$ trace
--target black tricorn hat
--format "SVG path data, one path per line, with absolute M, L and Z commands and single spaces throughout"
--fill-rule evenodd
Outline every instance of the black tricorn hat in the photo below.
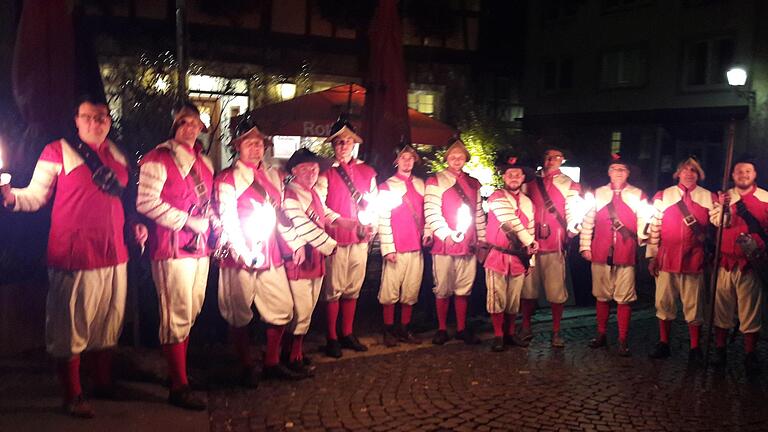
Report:
M 533 169 L 525 164 L 523 164 L 520 158 L 515 155 L 508 152 L 501 152 L 497 155 L 495 164 L 500 174 L 502 175 L 509 169 L 521 169 L 526 177 L 526 181 L 532 180 L 535 174 Z
M 331 164 L 329 160 L 318 155 L 306 148 L 300 148 L 293 153 L 286 163 L 285 168 L 288 173 L 291 173 L 293 168 L 302 163 L 314 162 L 319 164 L 321 172 L 326 170 Z
M 331 127 L 329 135 L 324 142 L 331 142 L 335 138 L 339 136 L 351 136 L 355 143 L 362 143 L 363 141 L 361 137 L 356 133 L 352 124 L 342 115 Z

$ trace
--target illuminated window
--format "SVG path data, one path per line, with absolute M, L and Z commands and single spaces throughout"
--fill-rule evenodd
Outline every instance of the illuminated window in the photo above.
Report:
M 615 154 L 620 153 L 621 149 L 621 143 L 622 135 L 620 131 L 614 131 L 611 135 L 611 154 Z
M 432 116 L 436 113 L 435 100 L 436 100 L 435 93 L 422 91 L 410 91 L 408 95 L 408 106 L 411 108 L 428 115 Z

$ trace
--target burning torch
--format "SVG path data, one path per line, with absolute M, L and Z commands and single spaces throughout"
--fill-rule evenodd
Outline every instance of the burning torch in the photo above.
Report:
M 249 266 L 259 268 L 266 262 L 267 256 L 262 251 L 262 246 L 267 243 L 274 232 L 277 220 L 274 207 L 268 203 L 259 203 L 252 199 L 251 200 L 253 211 L 243 227 L 243 232 L 246 237 L 251 243 L 250 249 L 247 254 L 241 254 L 247 257 L 246 262 Z
M 2 172 L 3 167 L 3 163 L 2 154 L 0 151 L 0 187 L 6 186 L 10 185 L 11 179 L 11 174 L 9 173 Z
M 570 227 L 569 226 L 569 231 L 576 233 L 578 233 L 580 225 L 582 224 L 584 219 L 591 209 L 593 209 L 595 205 L 595 196 L 590 192 L 584 193 L 584 197 L 579 197 L 574 204 L 574 221 Z
M 653 205 L 645 200 L 640 200 L 637 213 L 641 221 L 644 221 L 645 223 L 642 233 L 643 237 L 648 238 L 651 220 L 655 213 L 655 209 Z
M 454 242 L 459 243 L 463 241 L 466 233 L 470 226 L 472 222 L 472 218 L 471 214 L 470 209 L 466 204 L 462 204 L 459 208 L 457 212 L 457 217 L 456 228 L 451 235 L 451 238 Z
M 367 205 L 358 212 L 358 220 L 362 226 L 371 226 L 377 222 L 380 214 L 391 211 L 395 208 L 402 204 L 402 196 L 392 191 L 387 190 L 383 190 L 375 194 L 365 194 L 362 200 L 366 201 Z M 363 232 L 360 238 L 364 237 L 365 233 Z M 361 232 L 357 233 L 360 237 Z

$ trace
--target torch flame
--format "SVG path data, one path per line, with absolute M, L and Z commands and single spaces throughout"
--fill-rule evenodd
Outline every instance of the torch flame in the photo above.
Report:
M 274 231 L 277 220 L 274 207 L 267 203 L 259 203 L 251 199 L 253 210 L 246 222 L 243 228 L 244 235 L 251 241 L 251 249 L 248 254 L 243 254 L 251 257 L 252 265 L 259 268 L 266 261 L 266 257 L 261 251 L 261 243 L 268 241 Z
M 469 208 L 466 204 L 462 204 L 459 208 L 457 212 L 456 229 L 452 235 L 452 239 L 457 242 L 463 241 L 466 232 L 469 228 L 471 224 L 472 220 L 472 216 Z
M 2 169 L 4 165 L 3 164 L 2 151 L 0 148 L 0 170 Z
M 639 202 L 638 212 L 638 216 L 643 220 L 647 221 L 651 219 L 655 213 L 655 209 L 652 204 L 644 200 Z
M 378 191 L 378 194 L 368 193 L 363 196 L 363 200 L 367 203 L 364 209 L 360 210 L 358 213 L 358 220 L 363 225 L 371 225 L 375 223 L 380 215 L 386 212 L 390 212 L 395 208 L 402 204 L 402 196 L 395 192 L 387 190 Z

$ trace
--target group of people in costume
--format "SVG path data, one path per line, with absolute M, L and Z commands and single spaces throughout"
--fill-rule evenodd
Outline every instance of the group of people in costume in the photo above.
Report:
M 559 170 L 566 155 L 558 148 L 547 148 L 538 174 L 514 157 L 500 157 L 497 166 L 504 183 L 488 197 L 485 212 L 480 182 L 462 170 L 471 156 L 458 138 L 445 152 L 446 168 L 423 181 L 412 173 L 422 157 L 407 144 L 395 156 L 396 173 L 379 184 L 374 169 L 352 155 L 355 145 L 363 141 L 348 122 L 338 121 L 331 130 L 332 161 L 303 148 L 296 151 L 281 170 L 265 162 L 268 134 L 246 120 L 239 125 L 231 144 L 237 156 L 231 166 L 216 174 L 197 138 L 206 128 L 196 107 L 188 103 L 176 111 L 168 139 L 141 157 L 135 203 L 123 199 L 130 182 L 129 163 L 108 136 L 112 121 L 105 102 L 85 97 L 75 111 L 76 137 L 52 142 L 44 148 L 28 187 L 0 186 L 4 206 L 14 211 L 36 211 L 53 199 L 48 251 L 49 287 L 46 308 L 46 347 L 56 360 L 67 412 L 80 418 L 95 414 L 83 395 L 80 376 L 81 355 L 94 359 L 94 397 L 113 397 L 112 356 L 121 332 L 126 298 L 127 241 L 147 246 L 159 308 L 159 338 L 168 367 L 170 404 L 189 409 L 204 410 L 207 404 L 190 389 L 186 364 L 190 331 L 203 306 L 211 256 L 219 263 L 218 305 L 240 364 L 242 385 L 254 388 L 260 379 L 305 379 L 314 374 L 302 344 L 320 297 L 327 317 L 325 355 L 339 359 L 345 350 L 367 351 L 354 332 L 355 310 L 364 280 L 372 237 L 378 236 L 383 263 L 378 298 L 383 310 L 383 345 L 422 343 L 409 326 L 424 274 L 424 249 L 431 253 L 438 328 L 431 343 L 442 346 L 452 337 L 468 344 L 481 343 L 465 323 L 478 263 L 486 268 L 487 308 L 493 327 L 492 351 L 528 346 L 532 338 L 531 322 L 541 291 L 552 310 L 551 346 L 564 348 L 560 325 L 568 295 L 566 252 L 571 238 L 578 237 L 580 255 L 591 262 L 593 293 L 597 301 L 597 336 L 589 343 L 592 348 L 606 347 L 610 302 L 617 302 L 618 355 L 630 356 L 628 341 L 632 302 L 636 301 L 635 278 L 637 248 L 645 244 L 650 271 L 656 280 L 656 306 L 661 338 L 650 357 L 669 358 L 670 327 L 679 297 L 690 334 L 690 360 L 701 360 L 700 333 L 704 315 L 705 246 L 714 226 L 724 224 L 716 297 L 716 364 L 725 364 L 728 331 L 737 326 L 744 335 L 747 369 L 758 369 L 755 346 L 761 325 L 761 282 L 754 271 L 751 251 L 763 251 L 768 223 L 768 192 L 756 186 L 756 164 L 746 158 L 733 165 L 734 187 L 719 196 L 697 185 L 705 173 L 695 158 L 682 161 L 674 174 L 679 183 L 657 193 L 649 204 L 645 193 L 627 182 L 632 168 L 624 159 L 614 158 L 607 164 L 608 183 L 594 190 L 594 200 L 586 199 L 581 186 Z M 254 305 L 266 327 L 266 349 L 260 368 L 251 349 L 249 329 Z M 457 332 L 450 336 L 446 322 L 452 298 Z M 398 304 L 401 319 L 394 323 Z

